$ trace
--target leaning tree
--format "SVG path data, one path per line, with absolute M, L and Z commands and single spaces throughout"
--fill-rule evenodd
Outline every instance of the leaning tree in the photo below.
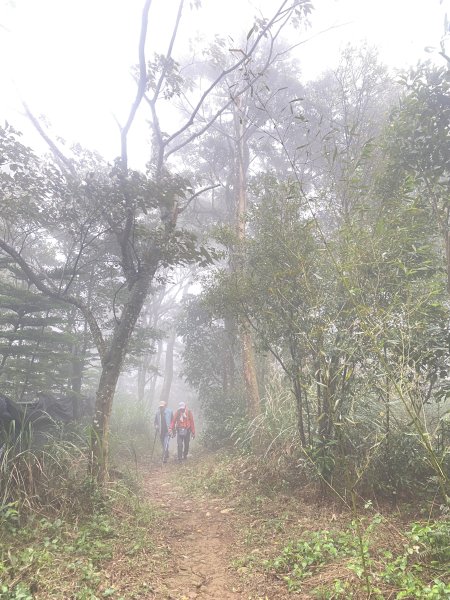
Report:
M 262 73 L 248 68 L 253 56 L 263 40 L 269 38 L 272 43 L 265 45 L 266 52 L 274 53 L 275 42 L 284 26 L 301 20 L 312 8 L 309 0 L 283 0 L 270 19 L 256 19 L 242 48 L 233 50 L 235 60 L 199 89 L 193 90 L 190 111 L 184 121 L 170 133 L 166 132 L 160 117 L 162 104 L 171 102 L 188 93 L 179 65 L 173 56 L 185 2 L 180 1 L 166 52 L 147 60 L 145 43 L 152 0 L 146 0 L 143 8 L 139 44 L 139 62 L 136 71 L 136 93 L 126 120 L 120 128 L 120 156 L 112 166 L 91 153 L 79 151 L 69 159 L 49 138 L 36 119 L 29 115 L 52 150 L 53 160 L 41 160 L 19 141 L 16 133 L 9 126 L 1 130 L 0 141 L 4 161 L 0 172 L 3 200 L 0 250 L 43 296 L 72 305 L 82 313 L 88 324 L 101 364 L 92 431 L 92 473 L 102 483 L 107 475 L 109 422 L 116 385 L 142 307 L 160 270 L 179 264 L 210 261 L 211 257 L 205 248 L 199 247 L 192 232 L 178 226 L 178 217 L 195 198 L 211 186 L 195 191 L 187 179 L 177 174 L 175 156 L 204 134 L 226 110 L 256 84 Z M 142 104 L 150 110 L 151 134 L 151 156 L 145 173 L 130 169 L 128 163 L 128 137 Z M 87 301 L 85 280 L 92 273 L 111 290 L 108 304 Z M 206 102 L 220 84 L 236 73 L 242 73 L 242 78 L 234 78 L 229 97 L 212 112 L 205 111 Z M 42 258 L 50 249 L 58 265 L 49 266 Z

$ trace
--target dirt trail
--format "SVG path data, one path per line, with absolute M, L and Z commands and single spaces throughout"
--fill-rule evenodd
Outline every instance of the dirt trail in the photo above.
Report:
M 153 597 L 159 599 L 185 600 L 198 598 L 200 600 L 232 600 L 255 598 L 250 592 L 244 592 L 242 584 L 230 569 L 230 561 L 235 537 L 232 510 L 223 505 L 223 501 L 204 497 L 192 497 L 176 483 L 176 469 L 193 468 L 185 464 L 168 464 L 163 469 L 155 468 L 146 476 L 144 485 L 149 499 L 170 514 L 170 528 L 166 528 L 164 535 L 170 553 L 168 574 L 163 575 L 161 588 Z

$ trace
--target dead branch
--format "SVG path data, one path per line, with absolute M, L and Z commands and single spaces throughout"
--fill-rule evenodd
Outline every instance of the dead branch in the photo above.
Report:
M 202 194 L 210 190 L 220 187 L 220 184 L 213 184 L 215 185 L 210 185 L 204 188 L 203 188 L 191 196 L 183 207 L 178 210 L 178 214 L 180 214 L 184 212 L 195 198 L 199 197 Z
M 138 109 L 145 93 L 147 82 L 147 69 L 145 55 L 145 48 L 148 24 L 148 17 L 152 0 L 146 0 L 142 13 L 140 38 L 139 43 L 139 80 L 135 99 L 131 107 L 129 115 L 125 124 L 121 129 L 121 162 L 125 171 L 128 165 L 127 142 L 128 134 L 133 123 Z
M 58 163 L 67 174 L 68 170 L 72 177 L 76 177 L 76 172 L 73 166 L 68 158 L 64 156 L 64 155 L 45 131 L 41 125 L 38 120 L 31 111 L 28 106 L 24 101 L 23 106 L 29 119 L 39 134 L 44 140 L 54 155 Z

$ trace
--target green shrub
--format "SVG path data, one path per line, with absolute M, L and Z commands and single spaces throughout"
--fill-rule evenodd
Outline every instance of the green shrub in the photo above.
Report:
M 39 591 L 39 597 L 75 598 L 79 600 L 106 597 L 116 592 L 111 586 L 109 570 L 107 566 L 112 558 L 119 553 L 122 561 L 128 561 L 130 569 L 135 568 L 138 559 L 148 567 L 148 551 L 152 546 L 151 533 L 155 525 L 163 517 L 158 511 L 143 502 L 121 483 L 117 483 L 104 490 L 90 490 L 90 504 L 73 506 L 74 512 L 56 517 L 52 515 L 44 516 L 32 511 L 19 527 L 0 530 L 0 600 L 28 599 L 33 597 L 35 589 Z
M 398 429 L 390 434 L 389 438 L 383 442 L 377 453 L 369 464 L 363 479 L 362 486 L 371 486 L 377 495 L 386 496 L 395 496 L 434 492 L 438 489 L 435 480 L 435 473 L 430 465 L 428 454 L 420 440 L 418 435 L 408 431 Z
M 303 540 L 292 542 L 285 546 L 279 556 L 272 560 L 266 562 L 266 567 L 280 573 L 284 573 L 283 578 L 291 591 L 301 589 L 301 584 L 304 579 L 311 577 L 318 568 L 341 557 L 357 556 L 359 551 L 359 543 L 353 531 L 333 532 L 326 530 L 306 534 Z
M 450 596 L 450 520 L 444 519 L 425 524 L 415 522 L 406 534 L 407 543 L 405 543 L 402 551 L 395 556 L 391 550 L 384 550 L 375 546 L 373 533 L 383 520 L 376 514 L 362 532 L 355 521 L 346 531 L 331 532 L 326 530 L 306 534 L 304 539 L 290 542 L 277 557 L 265 563 L 267 569 L 281 574 L 287 585 L 289 590 L 300 590 L 304 582 L 332 563 L 347 559 L 346 563 L 340 565 L 340 572 L 348 570 L 347 581 L 342 581 L 342 577 L 334 581 L 331 586 L 320 586 L 314 591 L 315 597 L 324 599 L 360 597 L 358 592 L 364 588 L 374 599 L 383 600 L 386 596 L 382 589 L 387 589 L 388 596 L 397 600 L 416 598 L 422 600 L 447 600 Z M 356 581 L 351 579 L 351 572 L 357 576 Z

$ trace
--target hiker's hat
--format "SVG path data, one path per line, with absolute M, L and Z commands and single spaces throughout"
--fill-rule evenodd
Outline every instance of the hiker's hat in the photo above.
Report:
M 167 403 L 164 401 L 160 401 L 159 403 L 159 407 L 165 407 Z
M 186 406 L 187 405 L 183 402 L 179 402 L 178 407 L 180 409 L 184 409 Z

